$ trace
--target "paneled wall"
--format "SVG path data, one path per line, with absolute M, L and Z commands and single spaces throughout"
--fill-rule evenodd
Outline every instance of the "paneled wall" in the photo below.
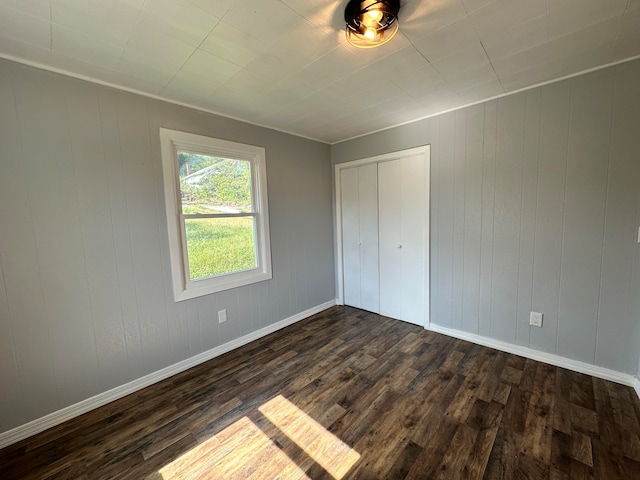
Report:
M 4 61 L 0 61 L 0 432 L 22 424 L 188 358 L 335 298 L 330 149 L 327 145 Z M 273 280 L 174 304 L 171 285 L 159 139 L 159 126 L 266 147 L 273 272 Z M 217 311 L 226 307 L 229 321 L 218 325 Z
M 636 241 L 640 217 L 640 60 L 495 100 L 332 146 L 334 164 L 431 143 L 431 321 L 439 325 L 469 332 L 631 374 L 637 374 L 640 339 L 640 246 Z M 529 327 L 530 310 L 544 313 L 543 328 Z

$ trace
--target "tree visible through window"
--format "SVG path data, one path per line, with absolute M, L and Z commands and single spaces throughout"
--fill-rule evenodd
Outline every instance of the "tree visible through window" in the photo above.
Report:
M 174 283 L 174 290 L 181 284 L 181 292 L 176 292 L 176 299 L 188 298 L 270 278 L 270 267 L 264 162 L 264 149 L 184 133 L 161 129 L 161 137 L 163 144 L 163 168 L 165 180 Z M 176 184 L 178 191 L 166 188 Z M 179 281 L 175 278 L 177 273 L 182 275 Z

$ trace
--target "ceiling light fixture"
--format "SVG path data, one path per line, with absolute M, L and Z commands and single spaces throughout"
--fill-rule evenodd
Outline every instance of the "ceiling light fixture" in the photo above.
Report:
M 396 33 L 398 29 L 398 14 L 400 7 L 400 0 L 350 0 L 346 6 L 344 16 L 346 23 L 346 37 L 349 43 L 354 46 L 360 48 L 372 48 L 382 45 L 390 40 Z

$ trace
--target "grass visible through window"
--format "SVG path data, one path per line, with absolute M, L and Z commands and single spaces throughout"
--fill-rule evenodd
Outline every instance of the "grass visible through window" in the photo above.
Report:
M 190 279 L 197 280 L 227 273 L 257 268 L 254 240 L 254 223 L 252 217 L 228 218 L 185 219 Z M 190 208 L 183 206 L 185 213 L 219 213 L 214 211 L 200 211 L 201 207 Z

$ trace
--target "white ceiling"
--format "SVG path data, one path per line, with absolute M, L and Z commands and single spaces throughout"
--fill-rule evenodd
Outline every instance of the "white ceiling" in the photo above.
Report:
M 345 43 L 343 13 L 347 1 L 321 0 L 0 0 L 0 55 L 89 78 L 330 143 L 371 132 L 640 55 L 640 0 L 406 0 L 400 11 L 400 31 L 390 43 L 376 49 L 360 50 Z

